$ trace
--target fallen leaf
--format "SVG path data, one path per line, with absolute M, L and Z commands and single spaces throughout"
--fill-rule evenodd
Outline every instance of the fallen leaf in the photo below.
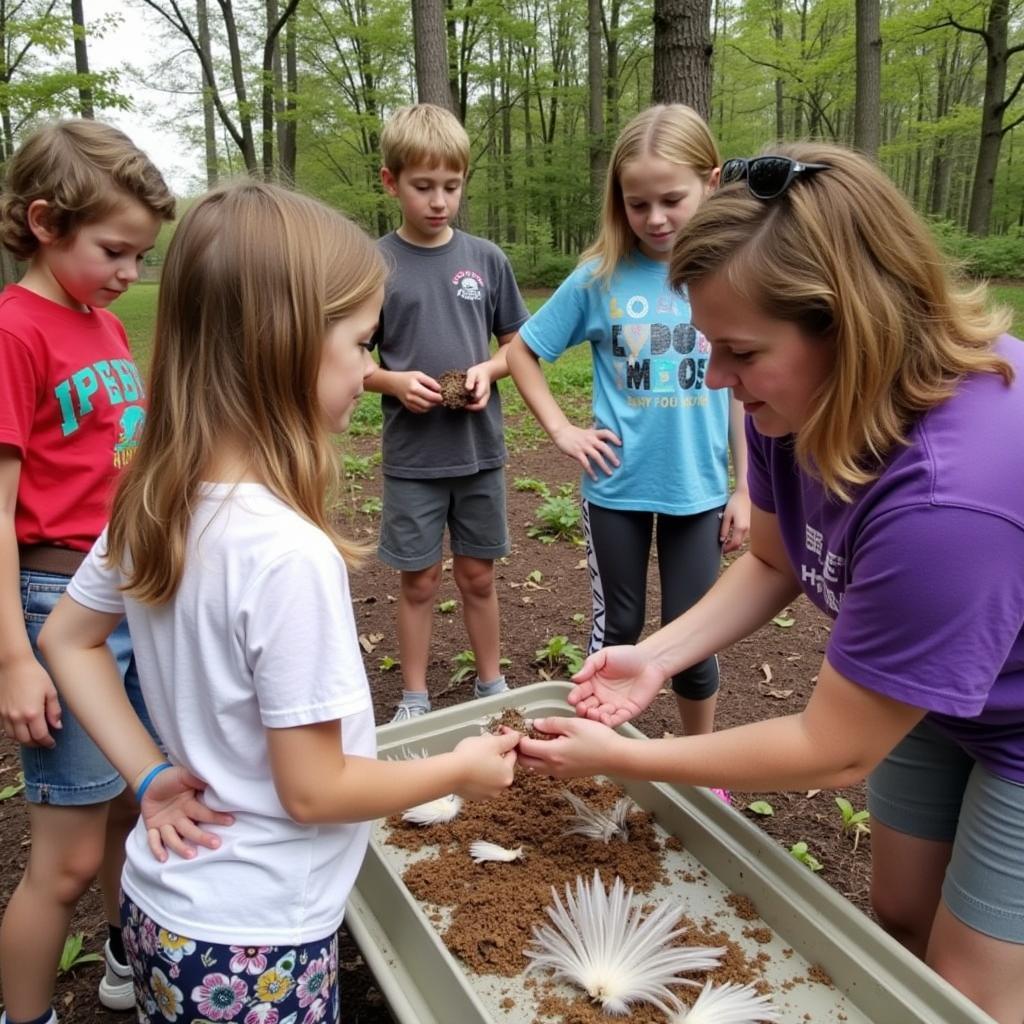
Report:
M 811 789 L 806 792 L 806 798 L 812 798 L 820 793 L 822 789 Z
M 781 628 L 791 628 L 795 623 L 795 619 L 784 614 L 780 614 L 772 619 L 773 624 Z
M 776 689 L 768 689 L 761 692 L 777 700 L 783 700 L 791 696 L 794 690 L 790 689 L 786 689 L 782 690 Z
M 521 604 L 531 604 L 533 599 L 525 594 L 521 599 Z
M 764 676 L 764 683 L 772 683 L 773 675 L 770 665 L 766 662 L 761 664 L 760 669 Z
M 576 565 L 576 570 L 586 569 L 588 565 L 587 559 L 584 558 L 579 560 Z
M 365 634 L 359 634 L 358 639 L 360 645 L 366 654 L 371 654 L 375 650 L 376 644 L 372 642 Z

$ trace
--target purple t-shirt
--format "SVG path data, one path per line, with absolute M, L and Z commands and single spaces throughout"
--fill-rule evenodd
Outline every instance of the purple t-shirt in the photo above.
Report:
M 1016 380 L 1008 387 L 1000 375 L 983 373 L 968 377 L 949 400 L 925 414 L 909 433 L 909 444 L 894 451 L 877 479 L 858 490 L 849 504 L 836 500 L 796 465 L 791 437 L 772 439 L 761 436 L 747 419 L 750 495 L 756 507 L 776 515 L 789 559 L 808 598 L 835 620 L 826 655 L 836 671 L 859 685 L 929 712 L 927 717 L 995 775 L 1024 784 L 1024 345 L 1004 335 L 995 348 L 1015 368 Z

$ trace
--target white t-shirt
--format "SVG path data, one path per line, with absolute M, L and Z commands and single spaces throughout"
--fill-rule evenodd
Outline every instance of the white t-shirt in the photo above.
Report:
M 162 865 L 149 852 L 141 820 L 129 837 L 123 883 L 126 894 L 161 927 L 183 936 L 217 944 L 280 945 L 309 942 L 335 932 L 365 852 L 370 824 L 306 825 L 295 823 L 280 804 L 271 776 L 265 730 L 341 720 L 345 753 L 372 758 L 376 753 L 372 705 L 358 643 L 345 564 L 326 535 L 258 484 L 205 485 L 197 498 L 181 585 L 170 603 L 157 607 L 142 605 L 120 592 L 122 573 L 105 565 L 105 531 L 67 589 L 77 602 L 101 612 L 126 614 L 146 705 L 172 763 L 186 767 L 206 782 L 205 803 L 236 816 L 233 826 L 216 829 L 223 843 L 217 851 L 200 848 L 192 861 L 173 855 Z

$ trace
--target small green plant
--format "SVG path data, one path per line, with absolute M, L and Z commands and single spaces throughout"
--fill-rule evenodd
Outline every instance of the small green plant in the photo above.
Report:
M 794 625 L 796 620 L 785 612 L 783 612 L 773 618 L 772 623 L 776 626 L 783 629 L 790 628 Z
M 380 659 L 378 663 L 380 670 L 387 672 L 391 671 L 400 665 L 400 661 L 388 655 L 386 655 Z
M 58 973 L 63 974 L 82 964 L 94 962 L 98 962 L 103 958 L 97 953 L 83 953 L 84 939 L 83 933 L 75 933 L 68 936 L 64 943 L 58 967 Z
M 382 501 L 379 497 L 371 496 L 362 503 L 359 508 L 360 512 L 367 515 L 379 515 L 382 511 Z
M 535 512 L 535 524 L 527 528 L 527 535 L 546 544 L 550 544 L 563 540 L 582 545 L 583 540 L 581 530 L 581 513 L 578 503 L 573 495 L 573 485 L 568 484 L 560 487 L 557 494 L 547 496 Z
M 442 601 L 436 606 L 438 612 L 444 615 L 451 614 L 454 612 L 457 607 L 457 601 L 454 599 L 449 599 Z
M 573 614 L 571 618 L 574 624 L 579 625 L 583 625 L 586 621 L 586 614 L 579 612 Z
M 0 802 L 5 801 L 12 798 L 23 791 L 25 787 L 24 780 L 24 774 L 20 771 L 17 775 L 17 782 L 12 785 L 8 785 L 0 789 Z
M 476 664 L 475 655 L 472 650 L 466 649 L 453 656 L 451 660 L 455 670 L 450 677 L 450 683 L 457 684 L 476 674 Z M 511 660 L 502 656 L 499 660 L 499 666 L 504 669 L 511 666 Z
M 373 456 L 360 456 L 347 454 L 342 457 L 343 476 L 347 479 L 367 479 L 372 476 Z
M 571 675 L 576 673 L 582 667 L 585 657 L 583 650 L 576 644 L 571 642 L 566 635 L 557 635 L 549 638 L 544 646 L 536 650 L 534 664 L 548 671 L 566 670 Z
M 543 573 L 539 570 L 535 569 L 528 574 L 526 578 L 528 582 L 538 585 L 543 581 Z
M 753 813 L 760 816 L 774 816 L 774 809 L 770 803 L 762 800 L 754 801 L 747 805 L 747 809 Z
M 516 491 L 523 492 L 531 492 L 539 494 L 546 497 L 549 493 L 549 489 L 546 483 L 536 478 L 521 477 L 515 479 L 513 486 Z
M 859 842 L 862 837 L 870 834 L 870 814 L 868 810 L 855 811 L 853 805 L 846 799 L 842 797 L 836 797 L 835 802 L 839 809 L 842 816 L 842 829 L 844 833 L 852 835 L 854 840 L 854 851 L 858 849 Z
M 813 872 L 820 872 L 823 868 L 823 864 L 816 859 L 810 851 L 808 845 L 805 841 L 798 841 L 791 846 L 788 853 L 795 859 L 804 865 Z

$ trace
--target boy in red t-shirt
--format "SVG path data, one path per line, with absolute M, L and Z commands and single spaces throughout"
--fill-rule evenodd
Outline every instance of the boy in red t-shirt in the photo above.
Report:
M 20 744 L 32 843 L 23 877 L 9 901 L 0 930 L 0 968 L 6 1024 L 57 1022 L 50 1006 L 60 954 L 78 898 L 98 875 L 103 891 L 110 930 L 99 997 L 107 1008 L 129 1010 L 134 1004 L 133 984 L 119 932 L 118 893 L 125 835 L 138 816 L 135 801 L 118 774 L 67 711 L 63 710 L 34 644 L 43 622 L 106 522 L 115 477 L 134 454 L 145 415 L 144 390 L 121 323 L 105 309 L 138 278 L 139 261 L 153 245 L 162 222 L 174 218 L 174 199 L 156 167 L 121 131 L 93 121 L 68 121 L 41 128 L 11 157 L 0 207 L 0 241 L 14 256 L 30 261 L 23 279 L 0 293 L 0 730 Z M 109 641 L 134 703 L 144 711 L 124 622 Z M 20 574 L 20 599 L 13 583 Z

